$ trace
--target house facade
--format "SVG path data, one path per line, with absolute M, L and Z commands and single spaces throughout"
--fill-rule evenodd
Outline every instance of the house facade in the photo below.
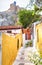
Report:
M 29 28 L 27 29 L 22 29 L 23 39 L 23 45 L 25 45 L 30 39 L 31 41 L 31 29 Z
M 32 32 L 33 36 L 32 34 L 33 40 L 33 46 L 34 50 L 36 50 L 39 54 L 39 55 L 42 59 L 42 22 L 40 21 L 36 22 L 33 24 L 33 31 Z
M 17 55 L 18 50 L 21 48 L 22 44 L 22 32 L 21 27 L 13 26 L 0 26 L 0 30 L 2 34 L 2 41 L 1 46 L 2 56 L 1 61 L 2 59 L 2 65 L 12 65 L 12 64 L 14 61 Z

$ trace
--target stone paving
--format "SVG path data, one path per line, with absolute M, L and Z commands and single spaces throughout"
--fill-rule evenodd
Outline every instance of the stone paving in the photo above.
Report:
M 28 60 L 26 59 L 27 53 L 29 50 L 32 50 L 32 48 L 24 48 L 22 47 L 19 51 L 16 58 L 15 63 L 14 61 L 13 65 L 35 65 L 33 64 Z

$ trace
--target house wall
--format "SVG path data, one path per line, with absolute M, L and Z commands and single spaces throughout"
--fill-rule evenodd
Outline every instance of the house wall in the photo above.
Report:
M 2 33 L 2 65 L 12 65 L 12 64 L 16 58 L 19 48 L 20 49 L 22 42 L 22 33 L 17 34 L 14 36 L 10 35 L 6 33 Z M 18 44 L 19 42 L 19 46 Z M 19 40 L 19 41 L 18 42 L 18 40 Z
M 31 40 L 31 30 L 29 29 L 23 29 L 23 33 L 25 33 L 25 39 L 26 37 L 26 33 L 27 35 L 27 40 Z
M 29 40 L 25 40 L 25 34 L 22 34 L 23 38 L 23 45 L 24 47 L 26 43 L 27 44 L 28 41 L 31 41 Z
M 36 47 L 40 55 L 41 58 L 42 56 L 42 23 L 41 23 L 36 26 L 36 30 L 37 38 Z

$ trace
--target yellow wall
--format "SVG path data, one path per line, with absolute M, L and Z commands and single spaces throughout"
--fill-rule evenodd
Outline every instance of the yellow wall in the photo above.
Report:
M 36 28 L 36 33 L 37 31 L 38 29 L 37 38 L 37 49 L 41 58 L 42 58 L 42 23 L 41 23 L 37 25 Z
M 19 39 L 19 48 L 21 47 L 22 39 L 22 34 L 20 33 L 21 34 L 16 34 L 15 38 L 14 36 L 8 36 L 7 34 L 3 33 L 2 34 L 2 65 L 12 65 L 12 64 L 14 61 L 17 55 L 17 53 L 19 49 L 18 50 L 17 47 L 17 39 Z

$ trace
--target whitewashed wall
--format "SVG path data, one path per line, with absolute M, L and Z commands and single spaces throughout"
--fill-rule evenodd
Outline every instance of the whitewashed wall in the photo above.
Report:
M 21 29 L 16 29 L 12 30 L 12 33 L 20 33 L 21 31 Z
M 40 23 L 39 21 L 34 23 L 34 28 L 33 29 L 34 31 L 33 36 L 34 34 L 33 43 L 33 48 L 36 49 L 36 45 L 37 37 L 36 26 L 36 25 Z
M 25 44 L 29 41 L 31 40 L 25 40 L 25 34 L 21 35 L 23 36 L 23 46 L 25 46 Z

